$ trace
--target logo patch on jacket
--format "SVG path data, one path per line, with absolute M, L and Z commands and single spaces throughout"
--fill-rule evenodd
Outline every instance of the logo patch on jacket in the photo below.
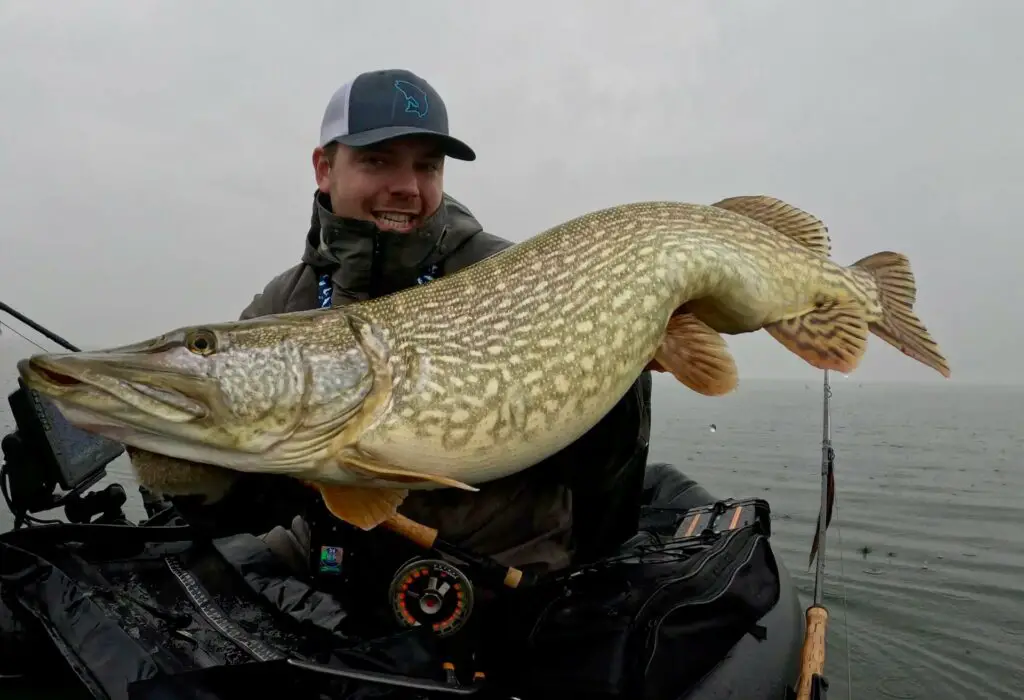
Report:
M 421 285 L 434 280 L 441 276 L 440 266 L 437 264 L 431 266 L 428 270 L 417 277 L 416 284 Z
M 317 299 L 319 308 L 330 308 L 332 305 L 332 299 L 333 287 L 330 275 L 327 272 L 320 275 L 318 282 Z

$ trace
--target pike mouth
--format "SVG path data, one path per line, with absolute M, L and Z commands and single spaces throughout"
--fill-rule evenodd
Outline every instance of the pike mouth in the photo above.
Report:
M 106 362 L 69 356 L 53 359 L 42 356 L 20 361 L 17 368 L 28 386 L 53 399 L 119 418 L 140 412 L 148 416 L 176 423 L 189 422 L 208 415 L 205 406 L 180 392 L 133 379 L 142 376 L 158 377 L 161 373 L 157 370 L 137 368 L 126 363 Z
M 82 384 L 82 382 L 72 376 L 55 371 L 43 366 L 36 364 L 33 367 L 37 372 L 51 383 L 62 386 L 73 386 Z

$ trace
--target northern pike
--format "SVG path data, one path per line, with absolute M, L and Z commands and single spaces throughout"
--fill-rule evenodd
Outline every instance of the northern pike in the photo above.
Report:
M 737 368 L 722 336 L 763 330 L 815 368 L 850 373 L 859 365 L 870 332 L 948 378 L 947 362 L 913 309 L 917 288 L 906 256 L 882 251 L 844 267 L 833 261 L 827 229 L 815 216 L 766 196 L 742 196 L 709 205 L 648 201 L 612 207 L 579 216 L 451 275 L 383 297 L 342 307 L 180 328 L 141 343 L 93 352 L 37 355 L 18 363 L 26 385 L 51 398 L 72 424 L 144 451 L 231 470 L 288 474 L 316 487 L 335 516 L 367 530 L 393 517 L 410 489 L 467 488 L 528 468 L 575 441 L 610 411 L 645 368 L 670 373 L 686 386 L 709 397 L 727 393 L 737 385 Z

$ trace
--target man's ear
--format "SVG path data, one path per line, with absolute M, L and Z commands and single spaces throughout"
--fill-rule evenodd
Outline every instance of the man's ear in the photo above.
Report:
M 314 170 L 314 175 L 317 186 L 320 192 L 325 193 L 329 192 L 331 164 L 329 155 L 324 148 L 317 146 L 312 153 L 312 162 Z

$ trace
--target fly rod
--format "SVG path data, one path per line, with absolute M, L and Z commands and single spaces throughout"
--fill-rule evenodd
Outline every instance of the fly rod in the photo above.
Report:
M 826 531 L 831 514 L 830 494 L 834 494 L 834 455 L 831 439 L 831 417 L 830 404 L 831 392 L 828 370 L 824 370 L 823 427 L 821 473 L 821 502 L 816 535 L 817 555 L 812 604 L 806 611 L 806 628 L 800 663 L 801 671 L 797 686 L 796 700 L 825 700 L 827 684 L 824 674 L 828 612 L 823 602 L 823 583 L 825 560 L 825 547 Z
M 0 300 L 0 310 L 28 326 L 54 342 L 73 352 L 78 352 L 79 348 L 75 346 L 65 339 L 36 322 Z

